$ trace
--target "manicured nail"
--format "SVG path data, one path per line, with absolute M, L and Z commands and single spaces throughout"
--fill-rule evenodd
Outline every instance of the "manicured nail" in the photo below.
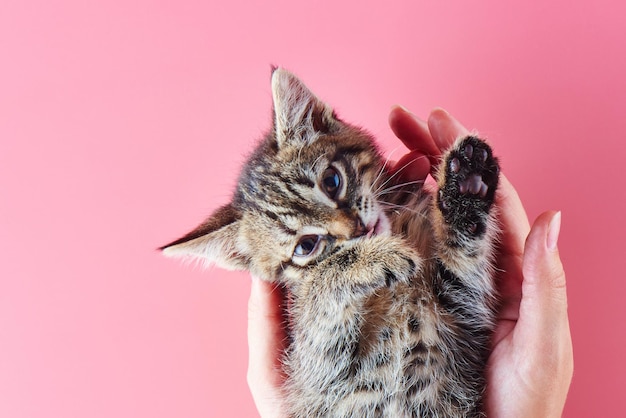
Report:
M 553 217 L 549 224 L 548 229 L 546 240 L 546 245 L 549 250 L 555 250 L 557 247 L 557 243 L 560 231 L 561 221 L 561 213 L 559 210 Z

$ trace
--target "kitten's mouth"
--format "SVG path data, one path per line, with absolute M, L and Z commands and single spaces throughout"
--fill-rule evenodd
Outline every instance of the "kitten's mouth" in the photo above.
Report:
M 377 233 L 377 230 L 379 227 L 380 220 L 377 220 L 376 224 L 370 229 L 368 231 L 366 235 L 368 239 L 369 238 L 370 238 Z
M 381 213 L 373 226 L 368 229 L 367 237 L 369 238 L 376 235 L 387 234 L 391 232 L 390 224 L 387 218 L 384 213 Z

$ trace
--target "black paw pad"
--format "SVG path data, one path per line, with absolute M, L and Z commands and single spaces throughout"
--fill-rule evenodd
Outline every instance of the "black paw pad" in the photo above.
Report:
M 469 136 L 456 143 L 455 147 L 449 151 L 443 162 L 444 166 L 443 179 L 437 199 L 440 208 L 447 222 L 451 223 L 461 232 L 472 235 L 480 235 L 484 230 L 484 220 L 493 202 L 498 181 L 499 169 L 497 159 L 493 157 L 491 149 L 484 141 L 476 137 Z
M 482 198 L 485 198 L 487 194 L 488 188 L 487 184 L 482 180 L 482 176 L 475 174 L 471 174 L 468 178 L 464 180 L 459 182 L 459 190 L 461 194 L 467 194 L 478 195 Z

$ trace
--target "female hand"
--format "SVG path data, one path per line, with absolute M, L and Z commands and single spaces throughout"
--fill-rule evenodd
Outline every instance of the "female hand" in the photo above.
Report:
M 486 412 L 488 417 L 561 417 L 573 372 L 573 352 L 567 312 L 566 280 L 557 247 L 561 216 L 560 212 L 549 211 L 541 214 L 530 228 L 527 216 L 515 189 L 503 174 L 495 198 L 499 209 L 502 232 L 496 268 L 500 273 L 496 280 L 502 303 L 494 336 L 487 372 Z M 394 132 L 411 151 L 396 166 L 397 171 L 413 160 L 422 161 L 418 167 L 407 167 L 405 176 L 424 175 L 424 159 L 418 159 L 423 154 L 434 164 L 443 151 L 450 147 L 456 138 L 470 133 L 444 110 L 434 110 L 425 123 L 401 107 L 395 107 L 390 114 L 390 126 Z

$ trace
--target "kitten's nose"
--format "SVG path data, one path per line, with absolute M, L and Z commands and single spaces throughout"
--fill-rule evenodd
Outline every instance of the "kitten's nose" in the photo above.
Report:
M 330 235 L 347 240 L 358 238 L 366 235 L 368 231 L 366 226 L 357 211 L 343 210 L 335 213 L 331 221 L 328 225 L 328 231 Z
M 365 235 L 369 232 L 367 228 L 361 219 L 357 214 L 355 221 L 355 227 L 353 233 L 353 238 L 354 238 L 360 237 Z

